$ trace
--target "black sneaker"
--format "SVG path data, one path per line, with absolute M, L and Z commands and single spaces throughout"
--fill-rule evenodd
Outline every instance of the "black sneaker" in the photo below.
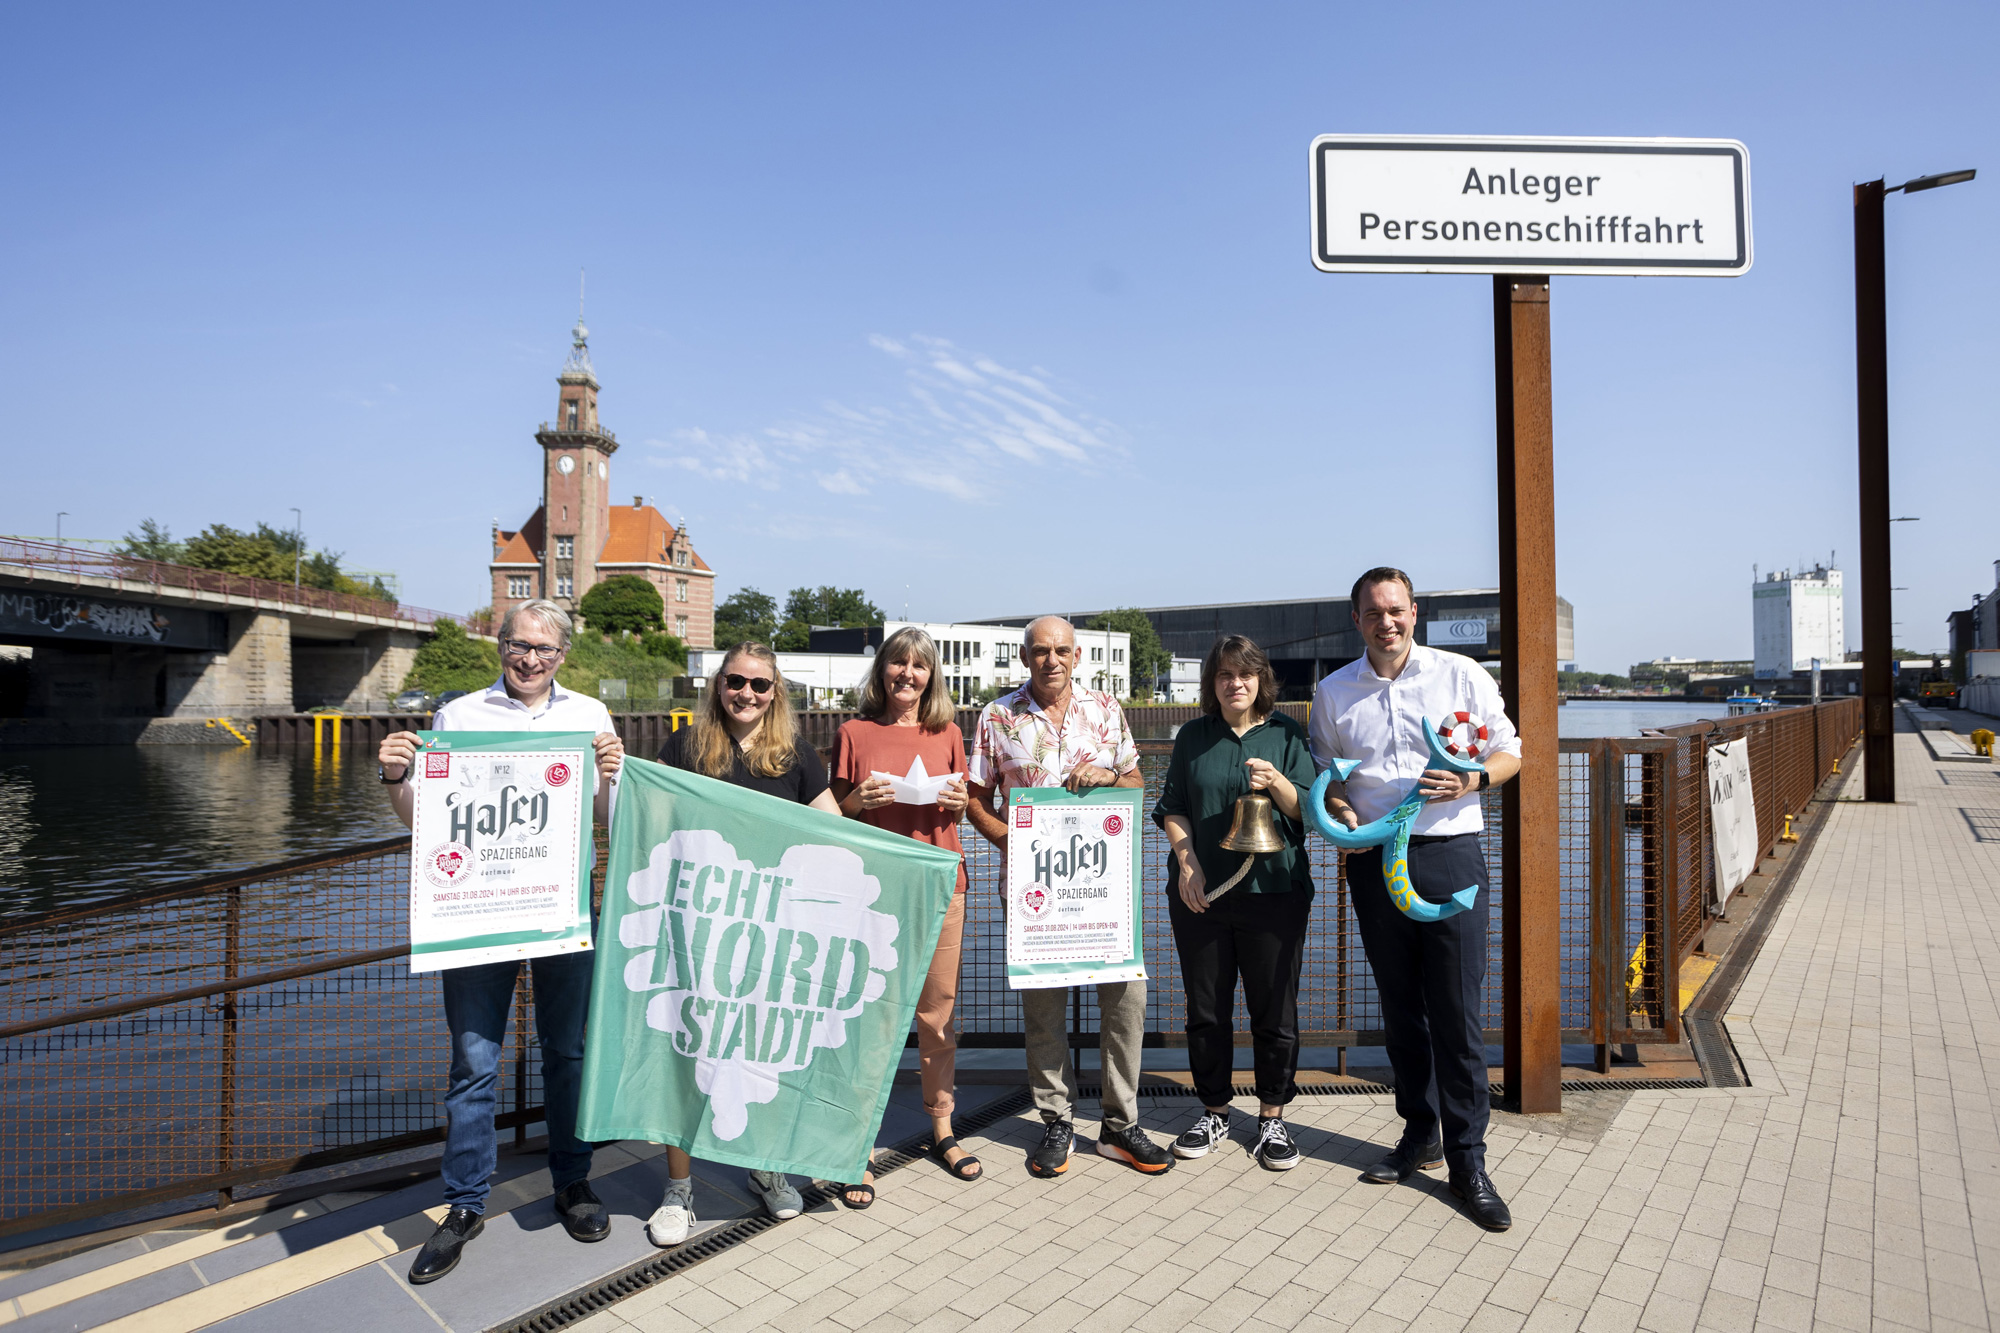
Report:
M 1267 1170 L 1280 1171 L 1288 1170 L 1298 1164 L 1301 1155 L 1282 1117 L 1259 1117 L 1259 1140 L 1256 1150 L 1257 1159 Z
M 409 1272 L 408 1279 L 412 1285 L 420 1285 L 437 1280 L 452 1271 L 458 1264 L 463 1247 L 483 1232 L 483 1217 L 465 1206 L 453 1206 L 422 1247 Z
M 1052 1178 L 1066 1171 L 1073 1146 L 1074 1133 L 1071 1123 L 1065 1119 L 1046 1122 L 1042 1139 L 1030 1153 L 1028 1165 L 1031 1173 L 1037 1177 Z
M 1154 1174 L 1166 1171 L 1174 1165 L 1174 1158 L 1152 1141 L 1145 1131 L 1135 1125 L 1125 1130 L 1116 1130 L 1101 1124 L 1098 1139 L 1098 1154 L 1121 1161 L 1143 1173 Z
M 1185 1159 L 1199 1158 L 1227 1139 L 1228 1131 L 1227 1111 L 1220 1113 L 1204 1110 L 1191 1128 L 1180 1135 L 1173 1143 L 1172 1150 L 1175 1156 Z

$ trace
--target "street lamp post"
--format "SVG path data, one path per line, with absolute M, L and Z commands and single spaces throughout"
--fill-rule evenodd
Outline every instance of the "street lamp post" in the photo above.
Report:
M 302 534 L 302 514 L 299 507 L 292 507 L 291 511 L 295 516 L 295 592 L 300 586 L 300 569 L 303 545 Z
M 1854 222 L 1858 440 L 1864 724 L 1865 796 L 1869 802 L 1895 802 L 1890 531 L 1888 440 L 1884 199 L 1889 192 L 1912 193 L 1974 179 L 1973 169 L 1916 178 L 1896 187 L 1885 187 L 1883 179 L 1854 185 Z
M 69 515 L 66 511 L 59 511 L 57 515 L 56 534 L 56 545 L 62 546 L 62 520 Z

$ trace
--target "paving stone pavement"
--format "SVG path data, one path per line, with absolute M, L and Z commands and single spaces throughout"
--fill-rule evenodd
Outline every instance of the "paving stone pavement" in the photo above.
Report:
M 987 1179 L 965 1186 L 925 1163 L 888 1175 L 873 1209 L 818 1213 L 775 1228 L 575 1327 L 594 1333 L 624 1330 L 988 1330 L 1243 1329 L 1622 1330 L 1993 1329 L 2000 1303 L 2000 1146 L 1994 1104 L 2000 1066 L 1985 1062 L 1980 1035 L 2000 1031 L 1993 908 L 2000 899 L 1999 827 L 2000 779 L 1940 772 L 1913 734 L 1897 736 L 1901 804 L 1865 806 L 1856 773 L 1833 809 L 1727 1019 L 1751 1088 L 1574 1095 L 1561 1122 L 1495 1116 L 1488 1166 L 1517 1218 L 1510 1233 L 1486 1234 L 1460 1214 L 1437 1177 L 1387 1189 L 1359 1183 L 1357 1172 L 1397 1131 L 1386 1098 L 1300 1098 L 1290 1111 L 1306 1160 L 1291 1173 L 1265 1173 L 1247 1154 L 1253 1106 L 1239 1102 L 1236 1146 L 1150 1179 L 1081 1148 L 1066 1177 L 1053 1183 L 1028 1178 L 1022 1162 L 1036 1128 L 1020 1116 L 967 1139 L 987 1165 Z M 1185 1127 L 1194 1103 L 1161 1100 L 1144 1118 L 1162 1136 Z

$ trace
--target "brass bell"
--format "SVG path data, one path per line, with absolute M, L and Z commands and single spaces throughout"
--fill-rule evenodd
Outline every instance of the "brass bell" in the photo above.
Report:
M 1266 854 L 1282 851 L 1287 844 L 1275 822 L 1274 807 L 1270 797 L 1260 792 L 1253 792 L 1238 798 L 1234 806 L 1231 829 L 1218 843 L 1223 850 L 1253 854 Z

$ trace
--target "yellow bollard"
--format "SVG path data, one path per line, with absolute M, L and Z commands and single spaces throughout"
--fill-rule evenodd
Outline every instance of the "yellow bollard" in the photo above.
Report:
M 1991 758 L 1993 753 L 1995 734 L 1992 730 L 1983 728 L 1973 730 L 1969 735 L 1976 754 Z
M 670 711 L 671 731 L 677 731 L 684 725 L 692 725 L 693 717 L 692 711 L 684 708 L 678 708 Z
M 1778 840 L 1781 843 L 1796 843 L 1800 840 L 1792 828 L 1792 815 L 1786 814 L 1784 818 L 1784 825 Z

